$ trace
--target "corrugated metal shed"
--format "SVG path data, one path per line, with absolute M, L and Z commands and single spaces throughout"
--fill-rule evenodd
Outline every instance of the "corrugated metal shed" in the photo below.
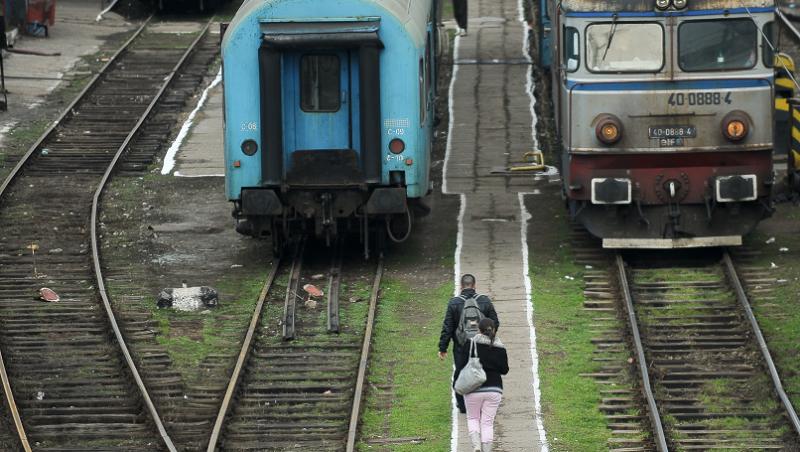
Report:
M 576 12 L 597 12 L 622 11 L 643 12 L 656 10 L 654 0 L 562 0 L 562 8 L 567 11 Z M 774 0 L 688 0 L 688 5 L 687 10 L 703 10 L 728 9 L 748 7 L 753 8 L 770 7 L 774 7 Z

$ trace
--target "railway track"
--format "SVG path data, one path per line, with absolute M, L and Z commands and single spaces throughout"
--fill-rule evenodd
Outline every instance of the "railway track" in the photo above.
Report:
M 314 256 L 312 247 L 302 240 L 292 245 L 291 262 L 276 261 L 261 293 L 217 417 L 207 450 L 303 450 L 326 451 L 354 450 L 372 332 L 384 262 L 379 259 L 369 287 L 363 277 L 364 272 L 342 267 L 342 246 L 335 246 L 335 256 Z M 307 281 L 323 281 L 327 274 L 326 307 L 320 306 L 325 295 L 309 296 L 314 290 L 300 283 Z M 345 291 L 351 295 L 351 300 L 360 293 L 369 298 L 368 307 L 353 301 L 342 306 L 339 301 Z
M 218 357 L 201 362 L 196 373 L 204 375 L 203 384 L 195 384 L 179 372 L 167 350 L 159 343 L 151 306 L 146 301 L 161 288 L 150 288 L 153 279 L 140 259 L 141 251 L 121 255 L 111 235 L 122 225 L 114 219 L 120 218 L 126 222 L 146 220 L 127 218 L 127 208 L 119 209 L 115 192 L 119 186 L 147 175 L 172 142 L 171 135 L 183 119 L 182 113 L 193 107 L 198 93 L 207 86 L 207 77 L 214 77 L 213 64 L 219 54 L 219 35 L 211 28 L 197 44 L 176 78 L 165 91 L 157 106 L 142 126 L 139 133 L 130 143 L 127 150 L 116 166 L 113 184 L 108 188 L 99 213 L 104 228 L 102 240 L 103 274 L 127 340 L 134 352 L 134 359 L 141 374 L 147 382 L 149 391 L 178 449 L 188 451 L 205 449 L 208 432 L 221 400 L 225 381 L 218 382 L 213 376 L 228 365 Z
M 689 260 L 635 257 L 626 261 L 619 253 L 614 257 L 619 287 L 623 298 L 634 359 L 641 377 L 642 398 L 651 428 L 648 445 L 637 450 L 701 450 L 718 449 L 741 450 L 797 450 L 800 433 L 800 423 L 784 391 L 730 256 L 724 250 L 719 261 L 698 264 L 698 255 Z
M 99 199 L 116 165 L 207 30 L 208 24 L 199 34 L 175 34 L 152 31 L 146 22 L 124 46 L 118 51 L 50 129 L 24 155 L 0 187 L 0 344 L 8 379 L 4 384 L 7 401 L 13 399 L 19 410 L 11 410 L 21 419 L 17 434 L 38 450 L 176 450 L 132 357 L 106 293 L 99 257 L 97 212 Z M 61 301 L 48 303 L 38 300 L 37 290 L 46 286 L 58 292 Z

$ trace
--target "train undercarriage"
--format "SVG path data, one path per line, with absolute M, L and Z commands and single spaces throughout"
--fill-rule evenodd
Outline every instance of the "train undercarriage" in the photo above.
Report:
M 283 192 L 276 189 L 251 188 L 242 190 L 241 200 L 234 203 L 233 217 L 237 220 L 236 229 L 239 233 L 259 238 L 271 238 L 276 255 L 283 249 L 284 244 L 297 234 L 313 235 L 330 245 L 340 236 L 353 234 L 357 231 L 364 249 L 364 256 L 368 257 L 373 249 L 382 249 L 387 239 L 400 244 L 410 236 L 414 217 L 427 214 L 429 210 L 419 199 L 407 199 L 405 187 L 381 187 L 365 190 L 356 187 L 348 189 L 326 189 L 322 188 L 301 190 L 294 189 Z

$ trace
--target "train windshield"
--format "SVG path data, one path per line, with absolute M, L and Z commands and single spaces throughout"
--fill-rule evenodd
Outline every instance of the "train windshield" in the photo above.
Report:
M 678 30 L 679 62 L 681 69 L 688 72 L 695 71 L 738 70 L 752 68 L 757 63 L 757 29 L 753 21 L 749 19 L 722 19 L 720 20 L 704 20 L 685 22 L 680 25 Z
M 655 72 L 660 71 L 664 64 L 664 34 L 663 27 L 658 23 L 621 23 L 616 21 L 611 23 L 600 23 L 588 25 L 586 32 L 586 38 L 587 68 L 593 72 Z

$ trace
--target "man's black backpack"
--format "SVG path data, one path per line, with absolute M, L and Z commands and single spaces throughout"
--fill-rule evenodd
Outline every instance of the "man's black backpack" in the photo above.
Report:
M 469 340 L 479 333 L 479 322 L 485 317 L 478 306 L 477 299 L 480 295 L 476 293 L 472 298 L 466 298 L 460 295 L 458 296 L 464 300 L 464 305 L 461 314 L 458 326 L 456 330 L 456 339 L 460 345 L 464 345 Z

